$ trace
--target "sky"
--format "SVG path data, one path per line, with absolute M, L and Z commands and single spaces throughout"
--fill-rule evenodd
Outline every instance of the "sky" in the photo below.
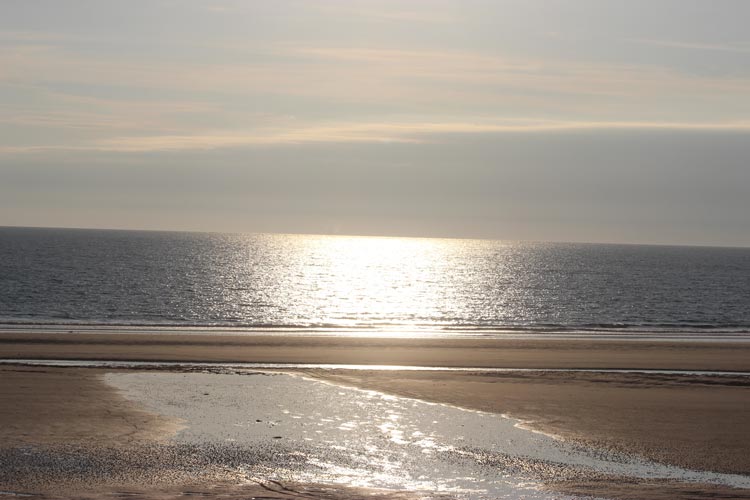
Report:
M 33 0 L 0 0 L 0 225 L 492 238 L 496 239 L 750 246 L 750 2 L 743 0 L 270 0 Z

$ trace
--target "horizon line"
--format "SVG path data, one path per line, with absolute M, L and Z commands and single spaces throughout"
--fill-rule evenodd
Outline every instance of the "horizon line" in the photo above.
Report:
M 575 240 L 562 241 L 558 240 L 539 240 L 474 236 L 470 237 L 452 236 L 410 235 L 386 234 L 368 234 L 364 233 L 350 234 L 314 232 L 301 232 L 243 231 L 215 231 L 192 229 L 147 229 L 141 228 L 64 226 L 46 226 L 12 225 L 0 224 L 0 230 L 9 229 L 40 229 L 86 231 L 144 232 L 157 233 L 210 234 L 238 235 L 242 236 L 259 235 L 328 237 L 352 238 L 397 239 L 465 240 L 470 241 L 492 241 L 502 243 L 544 244 L 567 244 L 617 246 L 679 247 L 706 248 L 745 249 L 750 250 L 750 245 L 734 244 L 698 243 L 659 243 Z

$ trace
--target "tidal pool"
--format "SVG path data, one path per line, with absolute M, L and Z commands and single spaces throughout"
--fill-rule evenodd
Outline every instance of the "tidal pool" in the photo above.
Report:
M 570 498 L 542 489 L 545 481 L 606 475 L 672 479 L 750 488 L 750 477 L 693 471 L 654 463 L 629 456 L 586 449 L 525 428 L 516 420 L 499 415 L 335 385 L 288 374 L 252 373 L 236 374 L 152 372 L 106 373 L 105 380 L 130 399 L 158 413 L 183 419 L 186 427 L 173 440 L 214 449 L 225 445 L 232 449 L 255 450 L 265 459 L 232 466 L 247 480 L 260 479 L 410 490 L 436 496 L 445 495 L 469 499 L 508 498 L 548 499 Z

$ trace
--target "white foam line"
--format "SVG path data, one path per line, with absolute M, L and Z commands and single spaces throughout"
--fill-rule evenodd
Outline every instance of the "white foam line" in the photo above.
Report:
M 712 376 L 731 376 L 750 377 L 750 372 L 738 371 L 682 370 L 650 369 L 609 369 L 587 368 L 512 368 L 490 367 L 452 367 L 430 366 L 390 365 L 333 364 L 291 363 L 262 363 L 210 362 L 154 361 L 79 360 L 71 359 L 0 359 L 0 364 L 60 367 L 142 368 L 187 369 L 214 368 L 269 370 L 281 370 L 285 369 L 300 370 L 317 369 L 322 370 L 393 371 L 438 372 L 503 373 L 592 373 L 637 374 Z

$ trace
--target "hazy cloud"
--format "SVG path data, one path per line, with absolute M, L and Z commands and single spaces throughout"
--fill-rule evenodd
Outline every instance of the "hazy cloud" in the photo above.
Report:
M 630 39 L 629 42 L 647 45 L 680 49 L 696 50 L 717 51 L 727 52 L 750 53 L 750 44 L 744 44 L 740 45 L 692 42 L 668 40 L 638 39 Z
M 742 243 L 747 230 L 750 91 L 749 41 L 746 24 L 750 3 L 742 1 L 550 0 L 357 0 L 252 2 L 237 0 L 38 1 L 0 2 L 0 224 L 22 224 L 238 230 L 320 231 L 554 239 Z

